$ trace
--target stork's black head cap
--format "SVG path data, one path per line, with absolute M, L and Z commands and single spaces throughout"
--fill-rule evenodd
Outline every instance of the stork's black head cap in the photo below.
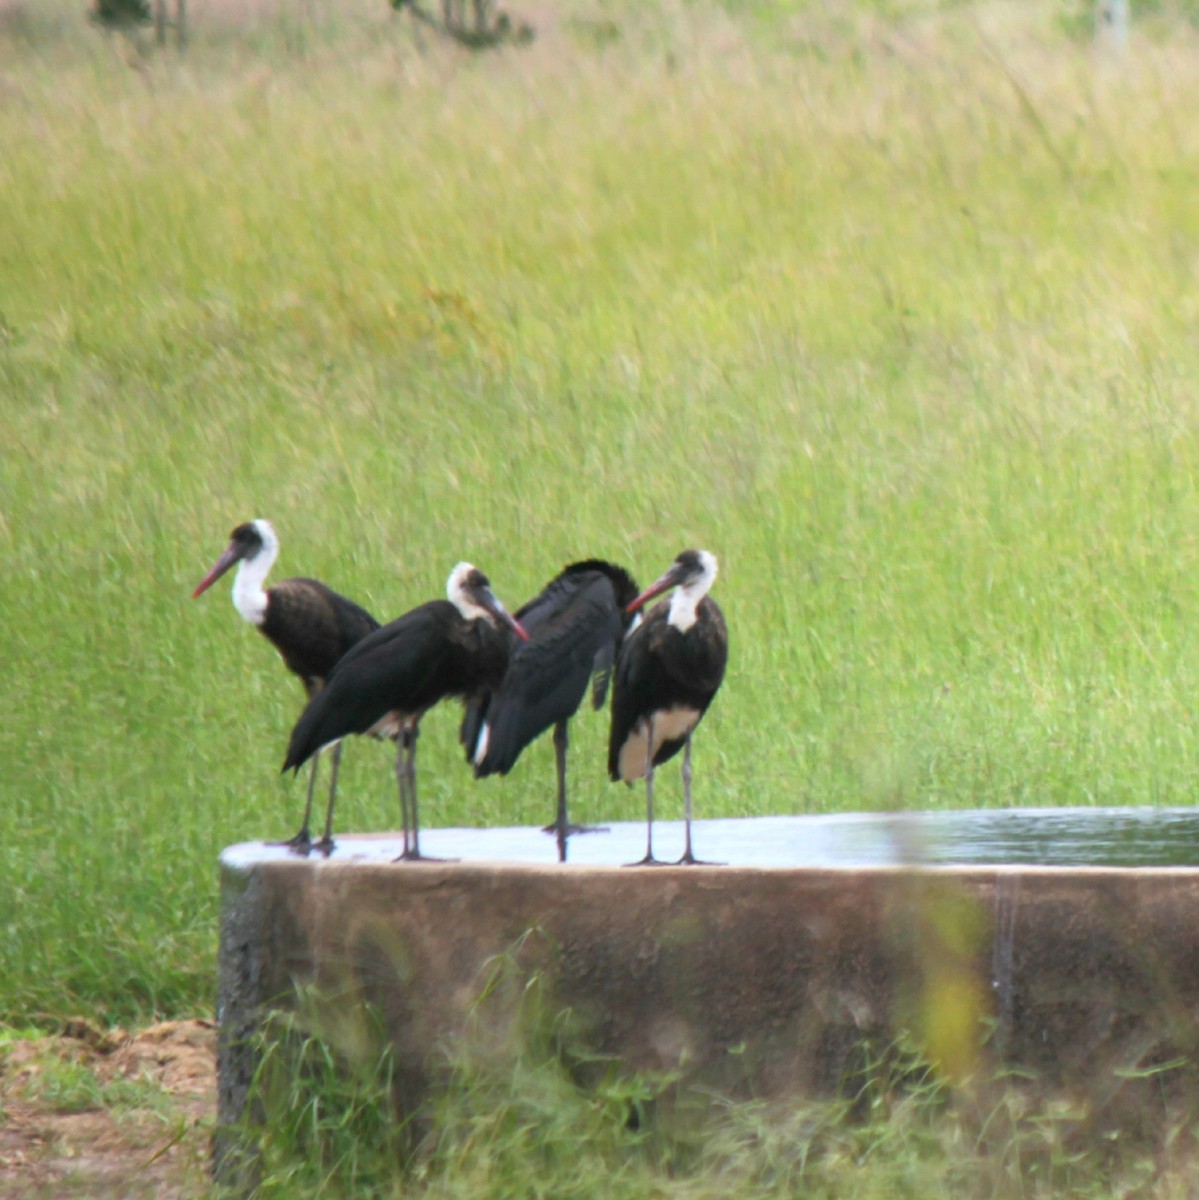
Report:
M 248 551 L 259 549 L 263 544 L 262 534 L 253 522 L 247 522 L 237 526 L 230 534 L 230 540 L 234 543 Z

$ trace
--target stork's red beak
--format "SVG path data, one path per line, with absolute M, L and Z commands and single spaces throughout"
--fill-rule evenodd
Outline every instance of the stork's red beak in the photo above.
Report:
M 672 567 L 625 607 L 625 614 L 633 614 L 647 603 L 679 582 L 679 575 L 676 568 Z
M 495 602 L 496 606 L 496 614 L 502 622 L 508 626 L 522 641 L 529 641 L 529 635 L 519 621 L 507 611 L 497 598 Z
M 234 565 L 242 556 L 235 542 L 228 547 L 197 586 L 192 594 L 193 599 L 197 598 L 204 592 Z
M 510 613 L 490 588 L 484 588 L 477 596 L 479 602 L 503 624 L 510 628 L 522 641 L 529 641 L 529 635 L 520 623 Z

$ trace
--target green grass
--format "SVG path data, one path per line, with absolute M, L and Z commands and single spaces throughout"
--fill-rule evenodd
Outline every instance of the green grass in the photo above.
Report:
M 537 982 L 526 982 L 527 1015 L 513 1044 L 486 1032 L 486 1016 L 440 1062 L 443 1082 L 422 1110 L 406 1117 L 392 1090 L 397 1066 L 366 1011 L 332 1020 L 282 1015 L 263 1037 L 263 1059 L 252 1092 L 259 1115 L 238 1130 L 259 1171 L 253 1200 L 341 1196 L 464 1198 L 660 1197 L 681 1200 L 878 1197 L 1173 1197 L 1194 1194 L 1194 1138 L 1186 1120 L 1155 1130 L 1156 1148 L 1125 1132 L 1099 1136 L 1103 1122 L 1094 1097 L 1045 1097 L 1027 1080 L 982 1075 L 950 1085 L 909 1045 L 863 1046 L 841 1097 L 785 1101 L 721 1099 L 687 1088 L 672 1076 L 631 1076 L 576 1057 L 568 1022 L 538 1010 Z
M 508 604 L 519 604 L 570 558 L 607 554 L 647 581 L 687 544 L 717 552 L 733 650 L 728 679 L 695 743 L 699 815 L 1019 804 L 1190 804 L 1199 769 L 1191 702 L 1199 688 L 1197 559 L 1199 237 L 1193 43 L 1184 31 L 1143 43 L 1120 70 L 1016 10 L 908 6 L 885 21 L 829 6 L 794 22 L 697 6 L 581 5 L 528 49 L 475 58 L 426 44 L 379 6 L 197 26 L 188 59 L 125 58 L 65 2 L 30 7 L 0 34 L 0 418 L 0 656 L 8 688 L 0 739 L 0 1020 L 50 1024 L 67 1013 L 123 1022 L 208 1009 L 213 993 L 217 853 L 226 843 L 292 833 L 303 789 L 277 772 L 302 695 L 269 646 L 236 617 L 223 586 L 194 604 L 187 596 L 239 520 L 272 517 L 284 544 L 278 573 L 323 577 L 387 619 L 437 594 L 457 559 L 480 563 Z M 552 750 L 537 744 L 508 779 L 473 783 L 455 745 L 456 713 L 444 709 L 422 727 L 422 807 L 429 824 L 543 822 L 552 810 Z M 394 828 L 398 809 L 385 748 L 355 743 L 345 756 L 341 828 Z M 641 795 L 605 782 L 603 718 L 575 723 L 574 811 L 585 820 L 637 819 Z M 676 779 L 659 788 L 664 814 L 678 812 Z
M 187 61 L 137 54 L 86 26 L 73 0 L 42 0 L 0 20 L 0 647 L 7 689 L 0 739 L 0 1022 L 44 1028 L 76 1013 L 121 1024 L 210 1009 L 214 987 L 217 852 L 227 843 L 293 832 L 303 790 L 277 773 L 301 691 L 218 590 L 193 605 L 187 596 L 238 520 L 269 515 L 284 541 L 279 574 L 315 574 L 389 618 L 440 592 L 452 563 L 470 557 L 516 605 L 572 557 L 608 554 L 648 581 L 686 544 L 716 551 L 733 642 L 729 677 L 695 744 L 699 815 L 1028 804 L 1190 804 L 1199 770 L 1194 731 L 1199 494 L 1199 154 L 1194 33 L 1160 21 L 1120 67 L 1066 36 L 1062 9 L 920 4 L 564 6 L 530 49 L 474 58 L 417 41 L 382 3 L 273 9 L 245 24 L 199 8 Z M 1085 1155 L 1073 1139 L 1083 1114 L 1020 1109 L 1012 1092 L 949 1097 L 934 1080 L 901 1090 L 869 1081 L 856 1106 L 734 1107 L 716 1124 L 653 1132 L 661 1081 L 616 1079 L 581 1089 L 550 1048 L 497 1070 L 464 1059 L 404 1178 L 395 1179 L 383 1057 L 346 1061 L 308 1038 L 290 1123 L 277 1125 L 264 1195 L 421 1191 L 429 1196 L 604 1196 L 1187 1195 L 1189 1142 L 1176 1136 L 1177 1163 Z M 422 809 L 430 823 L 544 822 L 552 806 L 552 751 L 535 745 L 510 778 L 474 785 L 454 743 L 457 715 L 446 709 L 424 723 Z M 641 797 L 603 779 L 604 721 L 590 716 L 574 730 L 574 813 L 587 820 L 636 819 Z M 341 828 L 390 829 L 398 820 L 386 749 L 362 744 L 345 755 Z M 66 1061 L 41 1071 L 42 1103 L 122 1103 Z M 679 801 L 669 774 L 658 792 L 665 814 Z

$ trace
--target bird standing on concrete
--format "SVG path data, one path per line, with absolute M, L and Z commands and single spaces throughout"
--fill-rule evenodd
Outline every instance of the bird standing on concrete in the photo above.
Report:
M 312 755 L 352 733 L 394 737 L 398 743 L 396 767 L 404 829 L 404 860 L 420 860 L 415 755 L 420 721 L 425 712 L 445 697 L 459 697 L 469 704 L 501 685 L 510 655 L 509 629 L 523 640 L 528 635 L 494 595 L 485 574 L 469 563 L 458 563 L 447 580 L 447 600 L 435 600 L 419 606 L 361 640 L 340 662 L 323 689 L 314 696 L 293 730 L 283 770 L 297 770 Z
M 284 580 L 264 590 L 263 584 L 279 552 L 279 541 L 269 520 L 257 519 L 235 527 L 229 545 L 193 592 L 194 599 L 203 593 L 236 564 L 238 568 L 232 591 L 234 605 L 241 616 L 275 645 L 288 668 L 299 677 L 309 701 L 323 687 L 338 660 L 362 638 L 378 628 L 378 622 L 363 608 L 316 580 L 302 577 Z M 314 754 L 302 827 L 286 844 L 299 851 L 307 851 L 311 845 L 309 826 L 319 759 Z M 339 746 L 334 750 L 324 836 L 315 846 L 327 852 L 332 848 L 331 828 L 340 759 Z
M 515 614 L 530 636 L 515 649 L 500 688 L 485 701 L 469 707 L 463 727 L 463 741 L 477 777 L 509 773 L 525 747 L 553 725 L 557 772 L 557 809 L 555 821 L 544 829 L 557 837 L 560 862 L 565 860 L 568 834 L 590 831 L 590 827 L 570 825 L 567 814 L 566 765 L 569 720 L 579 709 L 591 680 L 593 708 L 603 707 L 615 657 L 633 616 L 624 611 L 638 596 L 637 584 L 623 568 L 602 560 L 591 559 L 570 564 Z
M 654 768 L 684 749 L 682 772 L 687 843 L 680 863 L 695 864 L 691 836 L 691 737 L 723 680 L 728 658 L 728 634 L 723 614 L 708 594 L 719 569 L 715 556 L 705 550 L 687 550 L 680 554 L 667 572 L 629 604 L 628 611 L 634 612 L 672 586 L 678 589 L 670 599 L 655 605 L 624 641 L 614 676 L 609 749 L 609 774 L 612 781 L 645 779 L 647 812 L 647 856 L 638 864 L 656 864 L 652 849 Z

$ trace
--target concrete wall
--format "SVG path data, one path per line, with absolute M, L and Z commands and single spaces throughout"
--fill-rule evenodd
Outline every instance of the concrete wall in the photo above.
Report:
M 1097 1122 L 1154 1124 L 1166 1105 L 1199 1096 L 1193 1061 L 1147 1077 L 1153 1068 L 1195 1054 L 1199 999 L 1199 871 L 1187 868 L 784 869 L 559 867 L 476 863 L 403 864 L 248 853 L 243 848 L 222 860 L 220 1122 L 240 1117 L 254 1061 L 248 1040 L 268 1005 L 292 1006 L 310 987 L 327 998 L 331 1016 L 374 1005 L 397 1051 L 402 1104 L 415 1112 L 436 1076 L 439 1051 L 464 1035 L 481 993 L 501 975 L 509 986 L 492 988 L 483 1035 L 501 1045 L 520 1035 L 523 981 L 536 976 L 551 1011 L 569 1010 L 569 1035 L 580 1051 L 615 1058 L 630 1071 L 677 1071 L 685 1081 L 737 1096 L 833 1093 L 854 1070 L 865 1039 L 883 1047 L 905 1031 L 957 1078 L 1010 1066 L 1032 1069 L 1040 1081 L 1095 1106 Z

